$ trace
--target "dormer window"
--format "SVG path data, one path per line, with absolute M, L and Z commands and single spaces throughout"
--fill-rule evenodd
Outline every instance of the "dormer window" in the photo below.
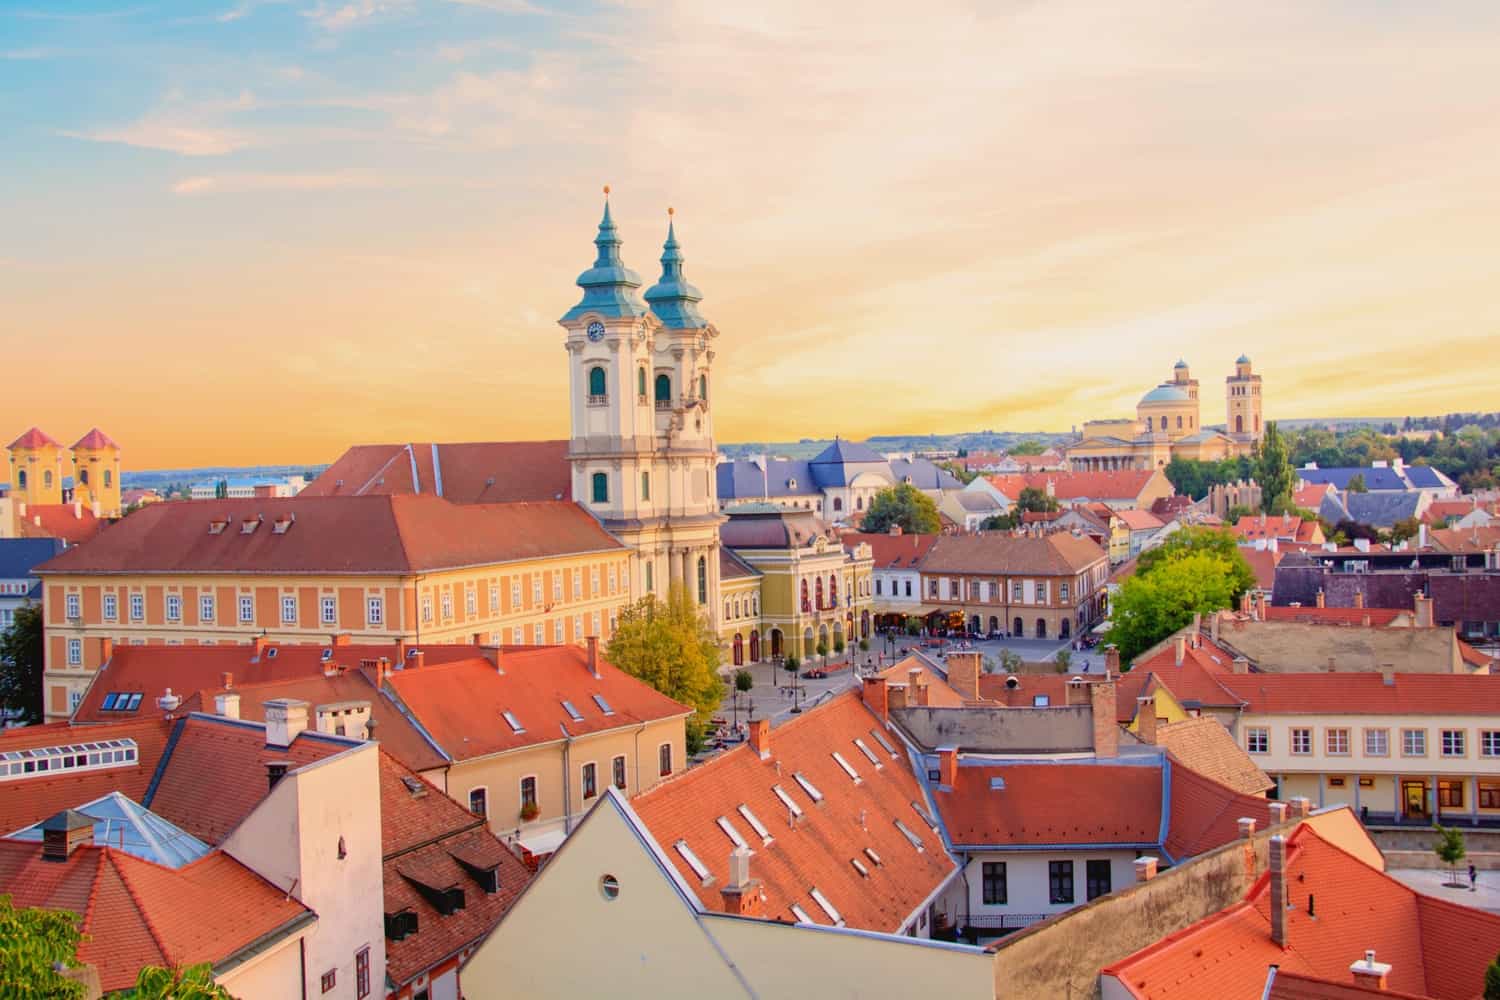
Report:
M 247 535 L 252 533 L 259 527 L 260 521 L 259 517 L 252 519 L 248 519 L 242 520 L 240 527 L 240 534 Z
M 209 534 L 214 535 L 222 534 L 229 524 L 228 518 L 217 518 L 210 521 L 209 530 Z
M 284 517 L 278 518 L 273 522 L 273 533 L 278 535 L 286 533 L 295 521 L 295 513 L 290 513 Z
M 794 477 L 787 479 L 787 488 L 793 491 L 797 489 L 797 481 Z

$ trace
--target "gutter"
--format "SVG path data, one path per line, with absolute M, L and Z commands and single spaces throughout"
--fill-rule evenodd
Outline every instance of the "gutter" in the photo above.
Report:
M 267 952 L 275 944 L 286 937 L 315 923 L 318 919 L 317 914 L 309 910 L 305 910 L 276 928 L 258 937 L 211 967 L 215 978 L 237 968 Z

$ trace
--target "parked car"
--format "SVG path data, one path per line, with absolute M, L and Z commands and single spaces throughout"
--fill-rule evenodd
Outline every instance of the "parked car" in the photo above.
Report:
M 827 677 L 827 671 L 815 668 L 803 672 L 801 675 L 804 679 L 823 679 Z

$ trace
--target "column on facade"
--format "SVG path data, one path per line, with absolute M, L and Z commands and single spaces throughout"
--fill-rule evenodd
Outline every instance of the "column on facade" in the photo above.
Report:
M 684 552 L 680 549 L 672 549 L 669 554 L 670 568 L 670 584 L 686 587 L 684 569 Z
M 720 584 L 720 568 L 717 548 L 709 548 L 704 551 L 707 559 L 707 569 L 708 591 L 710 606 L 710 622 L 718 621 L 721 607 L 722 594 Z

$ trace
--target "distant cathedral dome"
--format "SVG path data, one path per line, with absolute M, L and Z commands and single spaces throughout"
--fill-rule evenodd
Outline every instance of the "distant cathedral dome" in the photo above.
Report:
M 1191 398 L 1186 391 L 1174 385 L 1160 385 L 1143 396 L 1139 404 L 1191 402 Z

